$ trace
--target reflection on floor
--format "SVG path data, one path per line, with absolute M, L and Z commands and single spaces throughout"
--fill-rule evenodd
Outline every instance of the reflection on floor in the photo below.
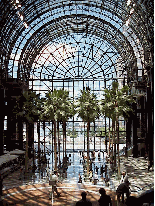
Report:
M 83 164 L 80 161 L 80 153 L 74 153 L 74 156 L 71 152 L 69 159 L 69 163 L 67 171 L 67 177 L 60 183 L 58 188 L 61 193 L 61 197 L 59 198 L 54 194 L 54 201 L 53 205 L 75 205 L 75 202 L 79 200 L 81 197 L 80 195 L 83 190 L 87 191 L 89 199 L 93 202 L 93 206 L 98 205 L 97 202 L 99 195 L 98 191 L 100 187 L 104 187 L 110 195 L 113 200 L 113 206 L 115 206 L 116 200 L 115 192 L 117 187 L 119 184 L 116 174 L 111 175 L 110 165 L 107 162 L 108 168 L 108 173 L 110 177 L 109 187 L 105 185 L 103 180 L 100 175 L 100 169 L 101 165 L 105 165 L 103 154 L 102 153 L 99 162 L 97 155 L 92 165 L 93 172 L 97 171 L 96 170 L 96 166 L 99 167 L 98 175 L 99 179 L 97 185 L 93 185 L 90 181 L 85 182 L 83 181 L 82 185 L 78 185 L 78 176 L 79 172 L 84 178 Z M 50 163 L 42 167 L 42 171 L 37 169 L 33 174 L 30 170 L 28 177 L 26 178 L 19 179 L 20 175 L 20 170 L 16 171 L 4 179 L 3 184 L 4 185 L 3 192 L 4 205 L 17 205 L 51 205 L 51 201 L 49 199 L 49 191 L 51 187 L 48 182 L 49 181 L 48 177 L 47 172 L 53 170 L 53 165 Z M 154 171 L 152 170 L 148 172 L 147 169 L 147 160 L 142 157 L 134 158 L 131 155 L 128 159 L 128 161 L 125 157 L 121 157 L 121 170 L 126 170 L 129 178 L 132 195 L 138 195 L 144 191 L 154 187 Z

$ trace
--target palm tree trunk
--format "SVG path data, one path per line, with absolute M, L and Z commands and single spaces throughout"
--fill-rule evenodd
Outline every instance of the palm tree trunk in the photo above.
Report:
M 22 118 L 20 117 L 18 117 L 17 121 L 18 119 L 18 131 L 19 145 L 19 149 L 22 150 L 23 150 L 23 125 Z
M 113 121 L 113 124 L 114 134 L 113 138 L 114 136 L 114 167 L 116 167 L 116 144 L 115 131 L 115 121 Z
M 85 151 L 85 121 L 84 123 L 84 153 Z
M 109 153 L 108 154 L 110 158 L 110 154 L 111 142 L 111 137 L 110 128 L 109 131 Z
M 113 150 L 114 136 L 114 127 L 113 126 L 114 126 L 112 122 L 112 138 L 111 145 L 112 145 L 111 148 L 111 161 L 113 165 Z
M 90 123 L 88 120 L 87 125 L 87 175 L 89 175 L 89 131 L 90 127 Z
M 28 134 L 29 126 L 27 121 L 26 124 L 26 142 L 25 155 L 25 174 L 27 174 L 28 170 Z
M 65 133 L 64 124 L 65 124 L 63 120 L 63 159 L 64 157 L 64 147 L 65 145 L 64 146 L 65 137 Z
M 43 121 L 43 125 L 44 137 L 44 157 L 45 155 L 45 121 Z
M 119 150 L 119 127 L 118 118 L 116 114 L 116 126 L 117 140 L 117 146 L 118 160 L 118 178 L 120 178 L 120 163 Z
M 108 154 L 110 159 L 110 150 L 111 142 L 111 138 L 110 125 L 110 117 L 109 120 L 109 153 Z
M 73 137 L 73 153 L 74 151 L 74 135 Z
M 37 122 L 37 126 L 38 140 L 38 158 L 40 161 L 40 121 Z
M 66 123 L 67 122 L 63 121 L 63 131 L 64 141 L 64 145 L 65 155 L 66 157 Z
M 57 121 L 57 126 L 58 140 L 58 147 L 59 161 L 59 166 L 60 164 L 60 143 L 59 130 L 59 121 Z
M 57 148 L 56 135 L 56 122 L 54 119 L 54 153 L 55 163 L 54 170 L 57 171 Z

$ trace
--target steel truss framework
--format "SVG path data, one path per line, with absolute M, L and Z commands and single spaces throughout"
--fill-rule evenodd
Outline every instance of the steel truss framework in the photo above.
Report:
M 1 88 L 1 95 L 8 104 L 10 104 L 11 93 L 10 84 L 17 88 L 17 85 L 22 85 L 22 89 L 27 85 L 34 90 L 42 94 L 49 89 L 64 87 L 69 89 L 71 97 L 75 98 L 77 94 L 75 90 L 79 91 L 83 87 L 89 85 L 100 97 L 103 89 L 110 87 L 112 80 L 117 79 L 121 85 L 128 84 L 131 88 L 139 93 L 145 93 L 145 96 L 143 112 L 146 116 L 144 138 L 151 132 L 147 126 L 149 120 L 153 124 L 151 119 L 152 115 L 153 103 L 150 113 L 146 108 L 148 101 L 153 99 L 153 54 L 154 50 L 153 35 L 154 31 L 153 26 L 153 17 L 154 7 L 152 1 L 134 0 L 108 0 L 102 1 L 98 0 L 74 1 L 28 0 L 27 1 L 21 0 L 0 0 L 1 14 L 0 13 L 1 24 L 1 48 L 0 52 Z M 1 121 L 2 124 L 6 115 L 5 111 Z M 3 102 L 0 106 L 4 107 Z M 4 87 L 6 91 L 4 95 Z M 137 108 L 141 107 L 140 104 Z

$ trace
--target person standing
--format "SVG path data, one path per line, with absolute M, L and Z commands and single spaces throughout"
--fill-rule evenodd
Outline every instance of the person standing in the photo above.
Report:
M 105 163 L 105 178 L 107 175 L 107 165 Z
M 78 183 L 82 183 L 82 178 L 79 172 L 79 178 Z
M 98 169 L 99 169 L 97 165 L 96 167 L 96 172 L 98 175 Z
M 103 173 L 104 171 L 103 164 L 100 169 L 101 171 L 100 175 L 101 173 L 101 177 L 103 177 Z
M 99 190 L 100 196 L 101 194 L 99 201 L 98 199 L 99 206 L 112 206 L 112 204 L 110 196 L 106 194 L 106 192 L 104 188 L 100 188 Z
M 98 151 L 98 160 L 100 160 L 100 151 Z
M 81 193 L 82 199 L 77 202 L 76 205 L 77 206 L 92 206 L 92 203 L 88 200 L 86 198 L 87 193 L 84 191 Z
M 94 175 L 94 179 L 93 182 L 94 180 L 94 185 L 97 185 L 97 183 L 99 179 L 98 180 L 98 175 L 96 171 Z
M 122 173 L 120 184 L 128 181 L 128 177 L 126 172 L 124 170 Z

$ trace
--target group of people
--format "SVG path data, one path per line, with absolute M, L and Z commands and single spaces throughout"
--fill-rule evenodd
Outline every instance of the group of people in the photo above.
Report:
M 98 199 L 99 206 L 104 206 L 102 205 L 107 206 L 112 206 L 112 202 L 110 196 L 106 194 L 106 192 L 104 188 L 100 188 L 99 190 L 100 196 L 99 201 Z M 87 193 L 84 191 L 81 193 L 82 199 L 77 202 L 76 205 L 77 206 L 92 206 L 91 200 L 90 202 L 87 198 L 86 199 Z

